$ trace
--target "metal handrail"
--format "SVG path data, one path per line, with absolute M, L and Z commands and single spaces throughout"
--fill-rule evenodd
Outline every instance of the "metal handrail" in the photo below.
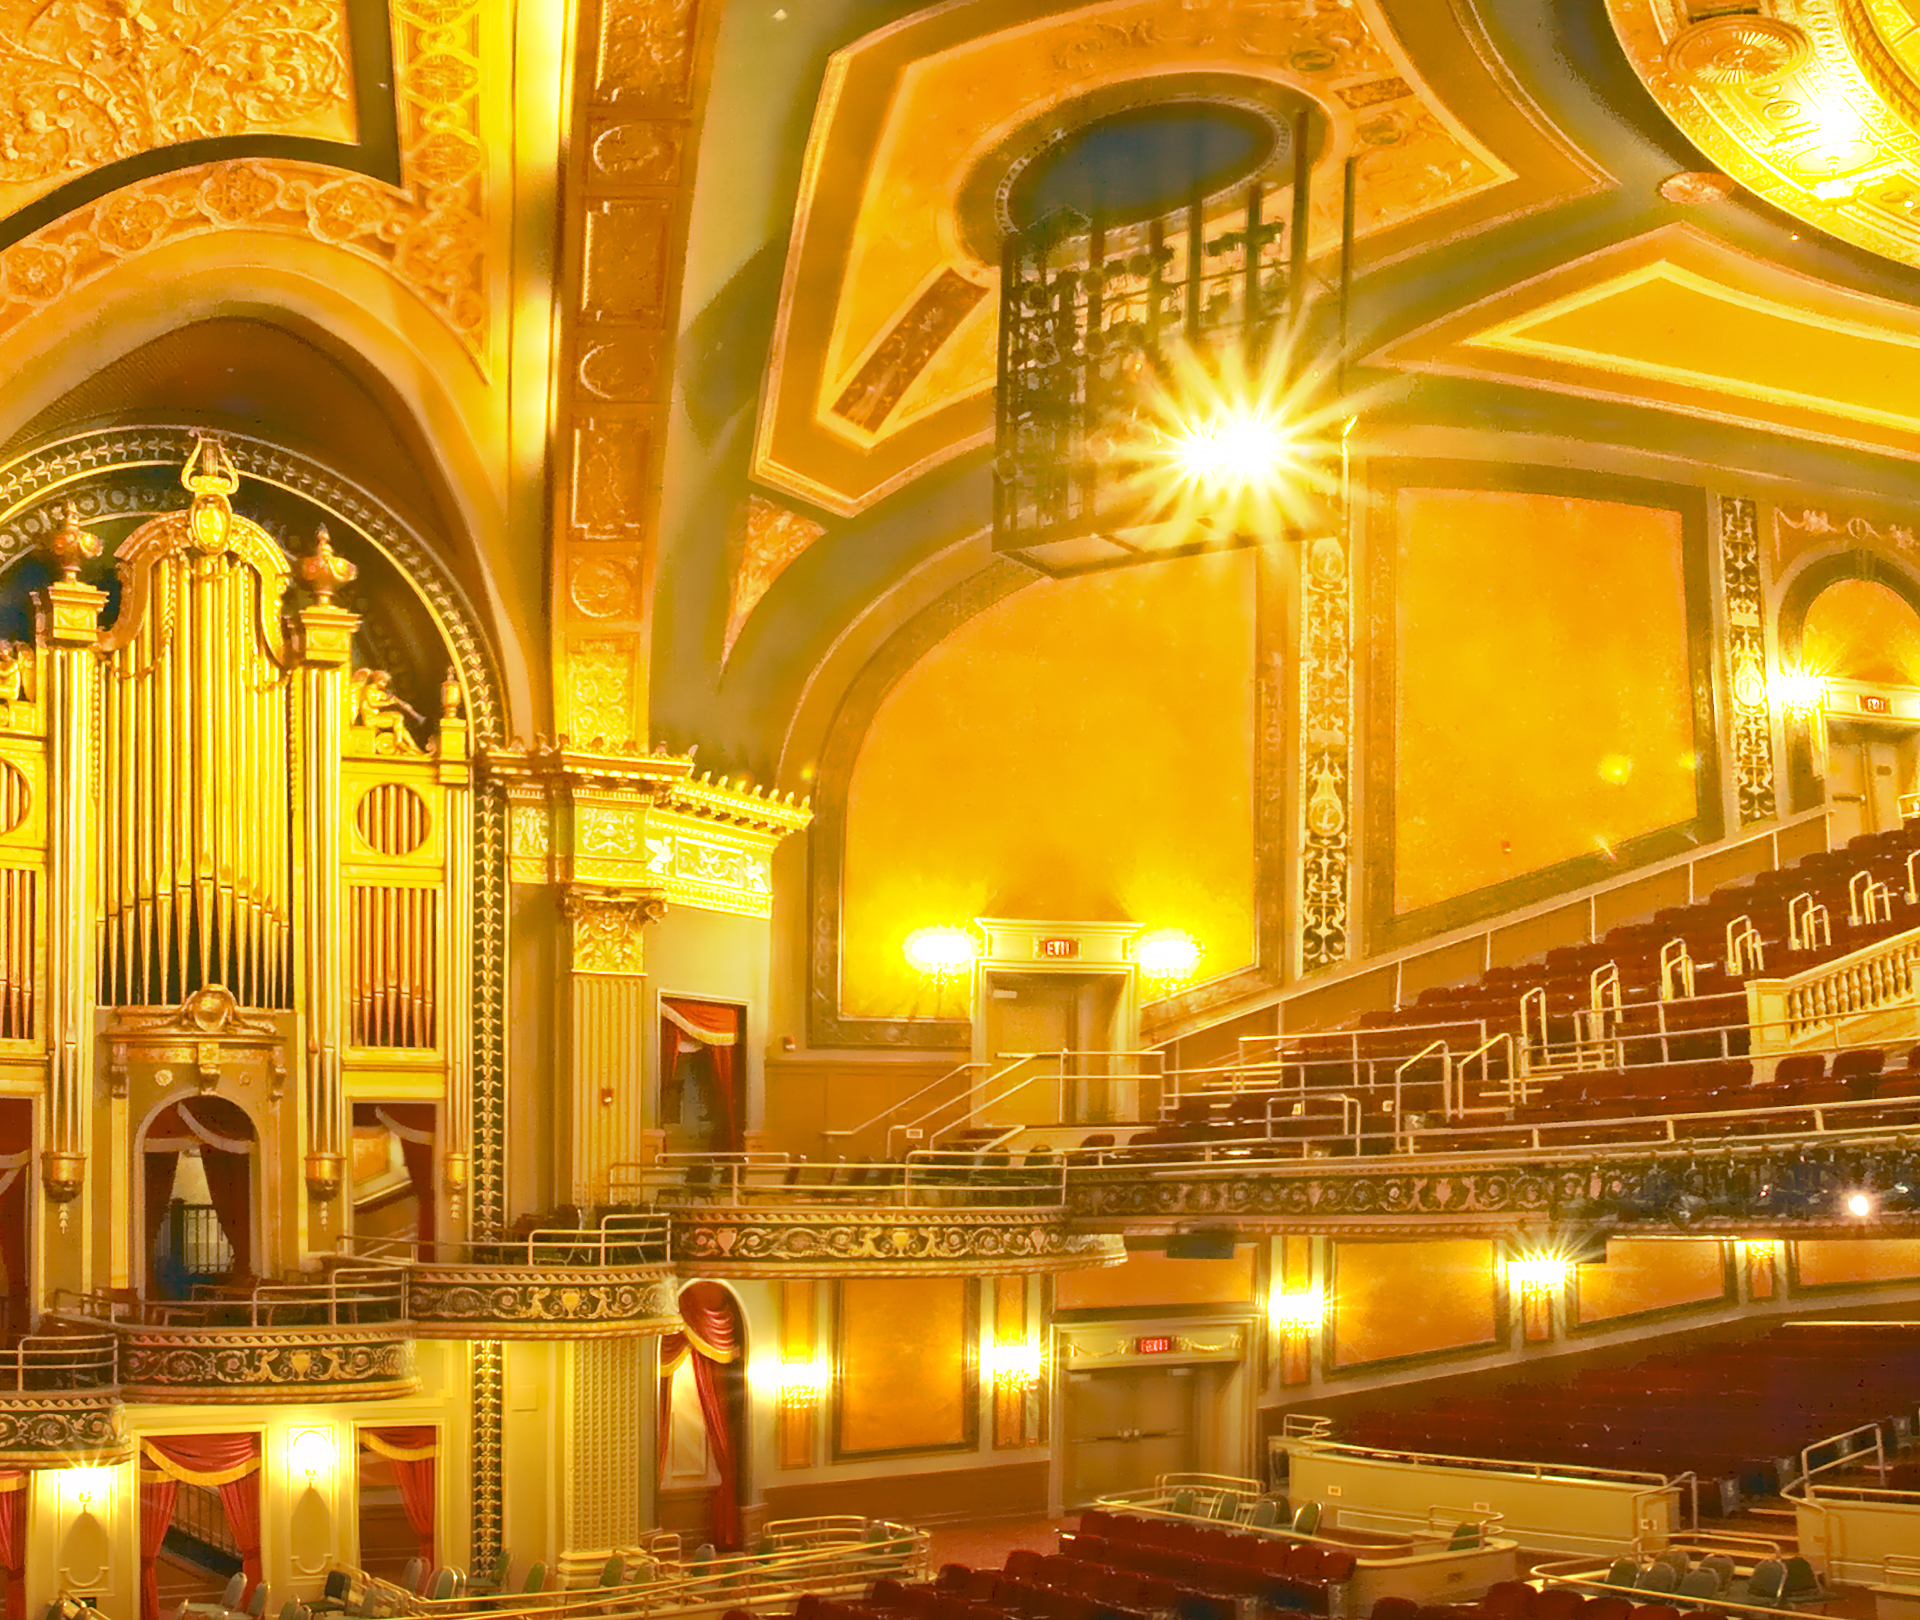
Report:
M 1829 1447 L 1837 1447 L 1861 1434 L 1871 1434 L 1873 1439 L 1874 1467 L 1884 1475 L 1886 1454 L 1879 1422 L 1871 1422 L 1812 1442 L 1800 1452 L 1801 1472 L 1797 1483 L 1810 1483 L 1816 1474 L 1841 1466 L 1863 1466 L 1855 1462 L 1856 1454 L 1849 1450 L 1841 1452 L 1828 1462 L 1815 1466 L 1812 1461 L 1814 1452 Z
M 1360 1445 L 1349 1442 L 1304 1438 L 1299 1443 L 1307 1453 L 1332 1452 L 1364 1458 L 1470 1467 L 1480 1471 L 1509 1473 L 1538 1480 L 1550 1477 L 1593 1480 L 1664 1487 L 1675 1486 L 1686 1476 L 1668 1476 L 1653 1470 L 1622 1470 L 1589 1465 L 1567 1465 L 1421 1452 L 1398 1448 Z
M 362 1267 L 336 1266 L 323 1282 L 261 1281 L 244 1292 L 221 1293 L 218 1285 L 197 1285 L 188 1300 L 133 1299 L 109 1293 L 56 1289 L 53 1308 L 59 1315 L 110 1326 L 187 1327 L 210 1330 L 390 1324 L 406 1320 L 406 1279 L 404 1273 L 371 1265 Z M 323 1321 L 310 1320 L 315 1311 L 325 1312 Z
M 489 1267 L 612 1267 L 666 1263 L 670 1254 L 670 1217 L 663 1214 L 621 1210 L 604 1216 L 599 1226 L 588 1228 L 551 1227 L 496 1239 L 471 1241 L 344 1235 L 336 1240 L 337 1253 L 372 1264 Z
M 888 1127 L 885 1145 L 889 1154 L 894 1153 L 896 1135 L 902 1143 L 929 1140 L 937 1128 L 929 1123 L 944 1111 L 959 1107 L 964 1110 L 959 1117 L 976 1116 L 983 1107 L 995 1106 L 1023 1088 L 1025 1082 L 989 1100 L 975 1101 L 976 1086 L 968 1085 L 961 1094 L 930 1106 L 914 1117 Z M 977 1090 L 983 1094 L 989 1092 L 994 1084 L 1044 1054 L 1003 1054 L 994 1057 L 1002 1066 L 989 1072 L 978 1083 Z M 951 1129 L 958 1119 L 949 1119 L 944 1128 Z M 987 1068 L 985 1063 L 974 1067 Z
M 956 1205 L 1063 1208 L 1065 1204 L 1065 1164 L 1060 1157 L 1018 1165 L 980 1165 L 976 1154 L 962 1150 L 917 1150 L 901 1159 L 858 1164 L 793 1162 L 769 1180 L 770 1167 L 728 1163 L 721 1155 L 708 1165 L 697 1155 L 680 1156 L 681 1163 L 648 1167 L 639 1188 L 654 1204 L 674 1208 L 710 1203 L 730 1207 L 757 1204 L 952 1208 Z M 694 1180 L 680 1175 L 681 1170 L 710 1172 Z M 823 1174 L 826 1180 L 803 1179 Z
M 876 1127 L 932 1091 L 945 1085 L 972 1070 L 988 1068 L 989 1064 L 970 1060 L 944 1073 L 903 1098 L 898 1099 L 873 1117 L 854 1127 L 822 1131 L 822 1136 L 828 1138 L 851 1138 Z
M 11 1348 L 0 1352 L 0 1394 L 56 1389 L 109 1388 L 117 1382 L 117 1340 L 112 1334 L 27 1335 Z

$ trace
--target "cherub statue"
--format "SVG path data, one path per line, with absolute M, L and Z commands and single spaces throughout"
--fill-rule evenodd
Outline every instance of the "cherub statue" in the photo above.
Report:
M 419 754 L 424 752 L 404 723 L 407 716 L 420 721 L 422 716 L 391 690 L 391 673 L 376 669 L 356 669 L 350 674 L 351 724 L 369 734 L 366 741 L 374 754 Z

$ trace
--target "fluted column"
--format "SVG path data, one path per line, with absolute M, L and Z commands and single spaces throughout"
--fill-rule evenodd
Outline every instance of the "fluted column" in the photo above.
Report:
M 333 553 L 323 527 L 313 554 L 302 560 L 298 571 L 316 595 L 315 603 L 298 613 L 300 665 L 297 675 L 301 724 L 304 839 L 305 962 L 306 1132 L 305 1179 L 323 1229 L 334 1224 L 333 1206 L 343 1186 L 347 1131 L 341 1056 L 346 1037 L 346 990 L 343 962 L 346 923 L 341 867 L 342 816 L 341 762 L 351 642 L 359 617 L 332 604 L 332 591 L 356 576 L 354 565 Z
M 639 1159 L 646 1111 L 643 1056 L 646 1013 L 643 932 L 646 924 L 663 916 L 666 903 L 656 895 L 595 889 L 574 884 L 563 893 L 563 911 L 570 925 L 569 1017 L 567 1023 L 570 1127 L 565 1180 L 570 1201 L 585 1208 L 607 1199 L 611 1166 Z
M 58 1206 L 58 1224 L 63 1234 L 70 1225 L 69 1206 L 81 1192 L 91 1141 L 95 1032 L 93 824 L 90 809 L 95 747 L 94 722 L 98 661 L 95 650 L 105 593 L 78 581 L 79 564 L 101 552 L 99 540 L 79 527 L 70 510 L 50 549 L 63 576 L 36 599 L 39 638 L 44 646 L 49 767 L 48 1000 L 50 1065 L 48 1121 L 42 1160 L 43 1183 L 48 1199 Z

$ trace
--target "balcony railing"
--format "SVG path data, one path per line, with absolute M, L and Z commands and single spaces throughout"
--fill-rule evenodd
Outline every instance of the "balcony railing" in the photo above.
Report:
M 611 1185 L 614 1202 L 678 1208 L 706 1205 L 953 1210 L 958 1207 L 1042 1209 L 1065 1207 L 1065 1170 L 1063 1164 L 993 1163 L 993 1152 L 925 1150 L 908 1154 L 903 1160 L 852 1164 L 807 1162 L 779 1153 L 725 1154 L 663 1154 L 653 1163 L 612 1165 Z
M 122 1453 L 127 1445 L 120 1429 L 117 1342 L 112 1334 L 79 1332 L 30 1335 L 0 1354 L 0 1462 L 9 1465 L 53 1465 L 81 1460 L 99 1460 Z

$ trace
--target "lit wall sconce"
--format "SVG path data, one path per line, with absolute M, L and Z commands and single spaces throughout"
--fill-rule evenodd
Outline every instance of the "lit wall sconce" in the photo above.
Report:
M 987 1348 L 984 1370 L 997 1393 L 1022 1396 L 1039 1385 L 1042 1369 L 1042 1352 L 1037 1344 L 1024 1340 L 1015 1342 L 990 1344 Z
M 1786 715 L 1803 721 L 1808 725 L 1816 772 L 1824 765 L 1826 685 L 1822 676 L 1807 670 L 1790 671 L 1782 670 L 1770 684 L 1773 695 Z
M 91 1514 L 100 1517 L 110 1504 L 115 1480 L 115 1469 L 103 1466 L 82 1466 L 62 1470 L 65 1495 L 71 1511 L 75 1517 Z
M 1554 1300 L 1564 1289 L 1572 1274 L 1572 1263 L 1564 1257 L 1547 1254 L 1526 1254 L 1507 1261 L 1507 1276 L 1510 1291 L 1520 1300 L 1524 1342 L 1533 1343 L 1545 1342 L 1552 1337 L 1552 1317 Z
M 791 1411 L 811 1410 L 826 1398 L 832 1383 L 831 1365 L 823 1361 L 783 1361 L 779 1364 L 775 1384 L 776 1405 Z
M 1289 1386 L 1307 1383 L 1311 1377 L 1311 1355 L 1313 1339 L 1324 1323 L 1327 1307 L 1324 1294 L 1318 1288 L 1272 1293 L 1269 1302 L 1270 1324 L 1279 1338 L 1282 1383 Z
M 1745 1267 L 1748 1297 L 1753 1300 L 1769 1300 L 1775 1297 L 1777 1286 L 1777 1264 L 1785 1246 L 1778 1240 L 1742 1240 L 1739 1245 Z
M 907 959 L 917 970 L 934 982 L 936 1010 L 951 980 L 969 973 L 979 954 L 979 943 L 971 929 L 954 926 L 934 926 L 918 929 L 908 936 L 904 948 Z
M 332 1478 L 338 1459 L 338 1447 L 332 1431 L 321 1429 L 307 1429 L 294 1432 L 290 1439 L 288 1451 L 289 1467 L 294 1488 L 318 1489 Z
M 1148 988 L 1148 999 L 1165 998 L 1193 980 L 1203 954 L 1201 946 L 1190 935 L 1175 929 L 1160 929 L 1139 936 L 1133 943 L 1132 955 Z

